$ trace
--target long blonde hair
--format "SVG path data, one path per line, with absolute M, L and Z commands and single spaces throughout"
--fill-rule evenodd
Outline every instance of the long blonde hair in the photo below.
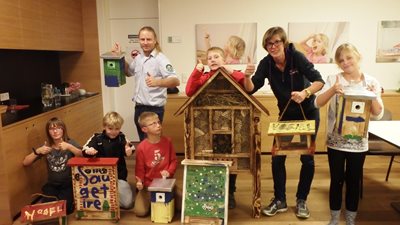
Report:
M 227 44 L 228 49 L 232 56 L 232 57 L 236 58 L 240 58 L 243 56 L 245 49 L 246 46 L 244 40 L 237 36 L 233 35 L 229 37 Z
M 342 53 L 343 52 L 348 52 L 352 53 L 356 56 L 358 61 L 361 59 L 361 55 L 355 46 L 349 43 L 343 43 L 345 44 L 341 44 L 337 49 L 335 55 L 335 62 L 340 68 L 340 56 Z

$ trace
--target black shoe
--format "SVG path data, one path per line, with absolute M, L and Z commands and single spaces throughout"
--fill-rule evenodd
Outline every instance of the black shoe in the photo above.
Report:
M 228 207 L 230 209 L 234 209 L 236 207 L 236 203 L 235 198 L 233 193 L 231 193 L 229 194 Z
M 288 208 L 287 207 L 286 201 L 281 201 L 274 198 L 272 198 L 270 204 L 265 208 L 262 211 L 263 214 L 269 216 L 273 216 L 277 214 L 277 213 L 286 212 Z

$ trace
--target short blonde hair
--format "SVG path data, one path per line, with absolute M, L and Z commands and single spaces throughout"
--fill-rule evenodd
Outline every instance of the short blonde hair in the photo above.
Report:
M 229 51 L 235 59 L 236 58 L 240 58 L 243 56 L 245 49 L 246 45 L 244 40 L 238 36 L 233 35 L 229 37 L 227 44 Z
M 282 27 L 270 27 L 265 33 L 263 37 L 262 44 L 263 48 L 268 52 L 268 47 L 267 49 L 268 42 L 274 37 L 272 36 L 278 35 L 283 43 L 285 49 L 286 48 L 289 46 L 289 42 L 286 33 Z
M 113 111 L 112 112 L 108 112 L 103 118 L 103 126 L 110 126 L 116 128 L 121 128 L 124 122 L 124 120 L 117 112 Z
M 225 53 L 223 49 L 219 47 L 217 47 L 213 46 L 215 47 L 211 47 L 207 50 L 206 55 L 208 59 L 208 54 L 211 52 L 215 52 L 220 54 L 223 58 L 225 61 L 226 57 Z
M 138 124 L 139 122 L 140 127 L 145 127 L 146 125 L 146 121 L 149 119 L 154 118 L 158 118 L 158 114 L 157 114 L 153 112 L 146 111 L 142 113 L 141 113 L 138 119 Z

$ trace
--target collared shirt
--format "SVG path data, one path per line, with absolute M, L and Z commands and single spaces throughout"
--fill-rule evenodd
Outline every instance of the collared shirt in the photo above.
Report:
M 155 48 L 147 58 L 142 52 L 129 64 L 129 73 L 135 77 L 135 89 L 134 96 L 132 99 L 134 102 L 145 105 L 154 106 L 164 106 L 166 102 L 167 94 L 167 88 L 163 87 L 148 87 L 146 84 L 145 79 L 148 73 L 156 79 L 164 79 L 170 77 L 177 77 L 175 71 L 168 58 L 161 52 L 158 52 Z

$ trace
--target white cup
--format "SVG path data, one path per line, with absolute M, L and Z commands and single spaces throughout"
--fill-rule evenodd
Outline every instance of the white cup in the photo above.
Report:
M 79 89 L 79 94 L 82 96 L 86 95 L 86 90 L 84 89 Z

